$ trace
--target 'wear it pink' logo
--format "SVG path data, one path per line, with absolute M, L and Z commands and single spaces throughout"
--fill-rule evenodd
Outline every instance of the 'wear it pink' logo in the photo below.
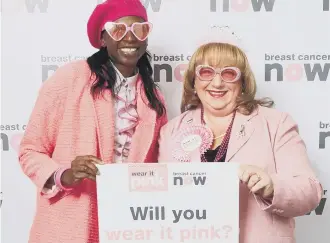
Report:
M 142 164 L 140 165 L 131 165 L 128 167 L 129 179 L 129 191 L 151 192 L 152 191 L 168 191 L 168 169 L 166 164 L 156 164 L 151 166 Z

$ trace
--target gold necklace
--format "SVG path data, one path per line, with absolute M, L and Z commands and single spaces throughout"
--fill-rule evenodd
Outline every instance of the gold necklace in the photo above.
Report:
M 226 133 L 224 133 L 212 139 L 215 140 L 216 140 L 216 139 L 224 137 Z

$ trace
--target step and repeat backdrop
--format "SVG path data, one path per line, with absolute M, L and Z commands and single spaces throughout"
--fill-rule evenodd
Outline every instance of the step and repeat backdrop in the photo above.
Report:
M 330 206 L 327 200 L 330 182 L 330 10 L 329 0 L 147 0 L 142 0 L 147 9 L 154 28 L 149 40 L 149 49 L 153 56 L 154 77 L 165 94 L 170 118 L 179 114 L 179 107 L 182 89 L 182 75 L 195 48 L 195 40 L 201 37 L 213 26 L 226 26 L 237 35 L 249 58 L 257 79 L 258 97 L 268 96 L 275 100 L 277 109 L 290 113 L 299 124 L 301 135 L 306 143 L 312 164 L 324 186 L 324 195 L 318 208 L 307 215 L 297 218 L 297 243 L 325 243 L 329 242 Z M 2 243 L 27 242 L 31 223 L 34 218 L 36 193 L 34 186 L 22 172 L 17 159 L 17 151 L 41 84 L 60 66 L 71 61 L 84 59 L 97 51 L 89 45 L 86 30 L 86 23 L 94 7 L 102 0 L 3 0 L 1 12 L 2 18 L 2 48 L 1 52 L 2 76 L 1 146 L 2 160 L 1 191 Z

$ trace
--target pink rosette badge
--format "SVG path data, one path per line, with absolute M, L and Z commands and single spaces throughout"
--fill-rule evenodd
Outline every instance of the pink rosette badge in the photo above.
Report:
M 181 162 L 189 162 L 191 159 L 191 154 L 197 150 L 199 150 L 199 153 L 202 154 L 208 150 L 212 144 L 213 138 L 213 134 L 211 130 L 205 126 L 201 125 L 193 125 L 181 131 L 174 137 L 174 141 L 172 144 L 173 147 L 172 152 L 173 157 L 177 160 Z

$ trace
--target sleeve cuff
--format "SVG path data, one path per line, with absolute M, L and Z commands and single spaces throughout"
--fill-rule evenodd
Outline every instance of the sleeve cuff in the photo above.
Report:
M 281 180 L 277 177 L 276 173 L 271 176 L 273 182 L 274 190 L 272 199 L 267 200 L 263 198 L 260 196 L 253 194 L 256 201 L 260 208 L 264 211 L 277 214 L 281 216 L 282 215 L 284 211 L 281 207 L 282 203 L 281 204 L 281 200 L 285 199 L 283 197 L 283 189 L 281 186 Z
M 57 185 L 56 182 L 56 174 L 60 171 L 64 171 L 68 168 L 65 166 L 57 169 L 51 176 L 52 177 L 54 177 L 55 186 L 54 184 L 51 189 L 44 186 L 40 192 L 42 196 L 49 199 L 55 197 L 58 193 L 63 191 L 68 192 L 72 190 L 73 188 L 68 189 L 64 190 Z
M 41 195 L 46 198 L 51 198 L 55 196 L 60 190 L 55 184 L 51 189 L 47 188 L 44 187 L 41 192 Z
M 273 202 L 273 199 L 268 200 L 264 199 L 261 196 L 254 194 L 253 195 L 259 206 L 262 210 L 265 210 L 272 206 Z

